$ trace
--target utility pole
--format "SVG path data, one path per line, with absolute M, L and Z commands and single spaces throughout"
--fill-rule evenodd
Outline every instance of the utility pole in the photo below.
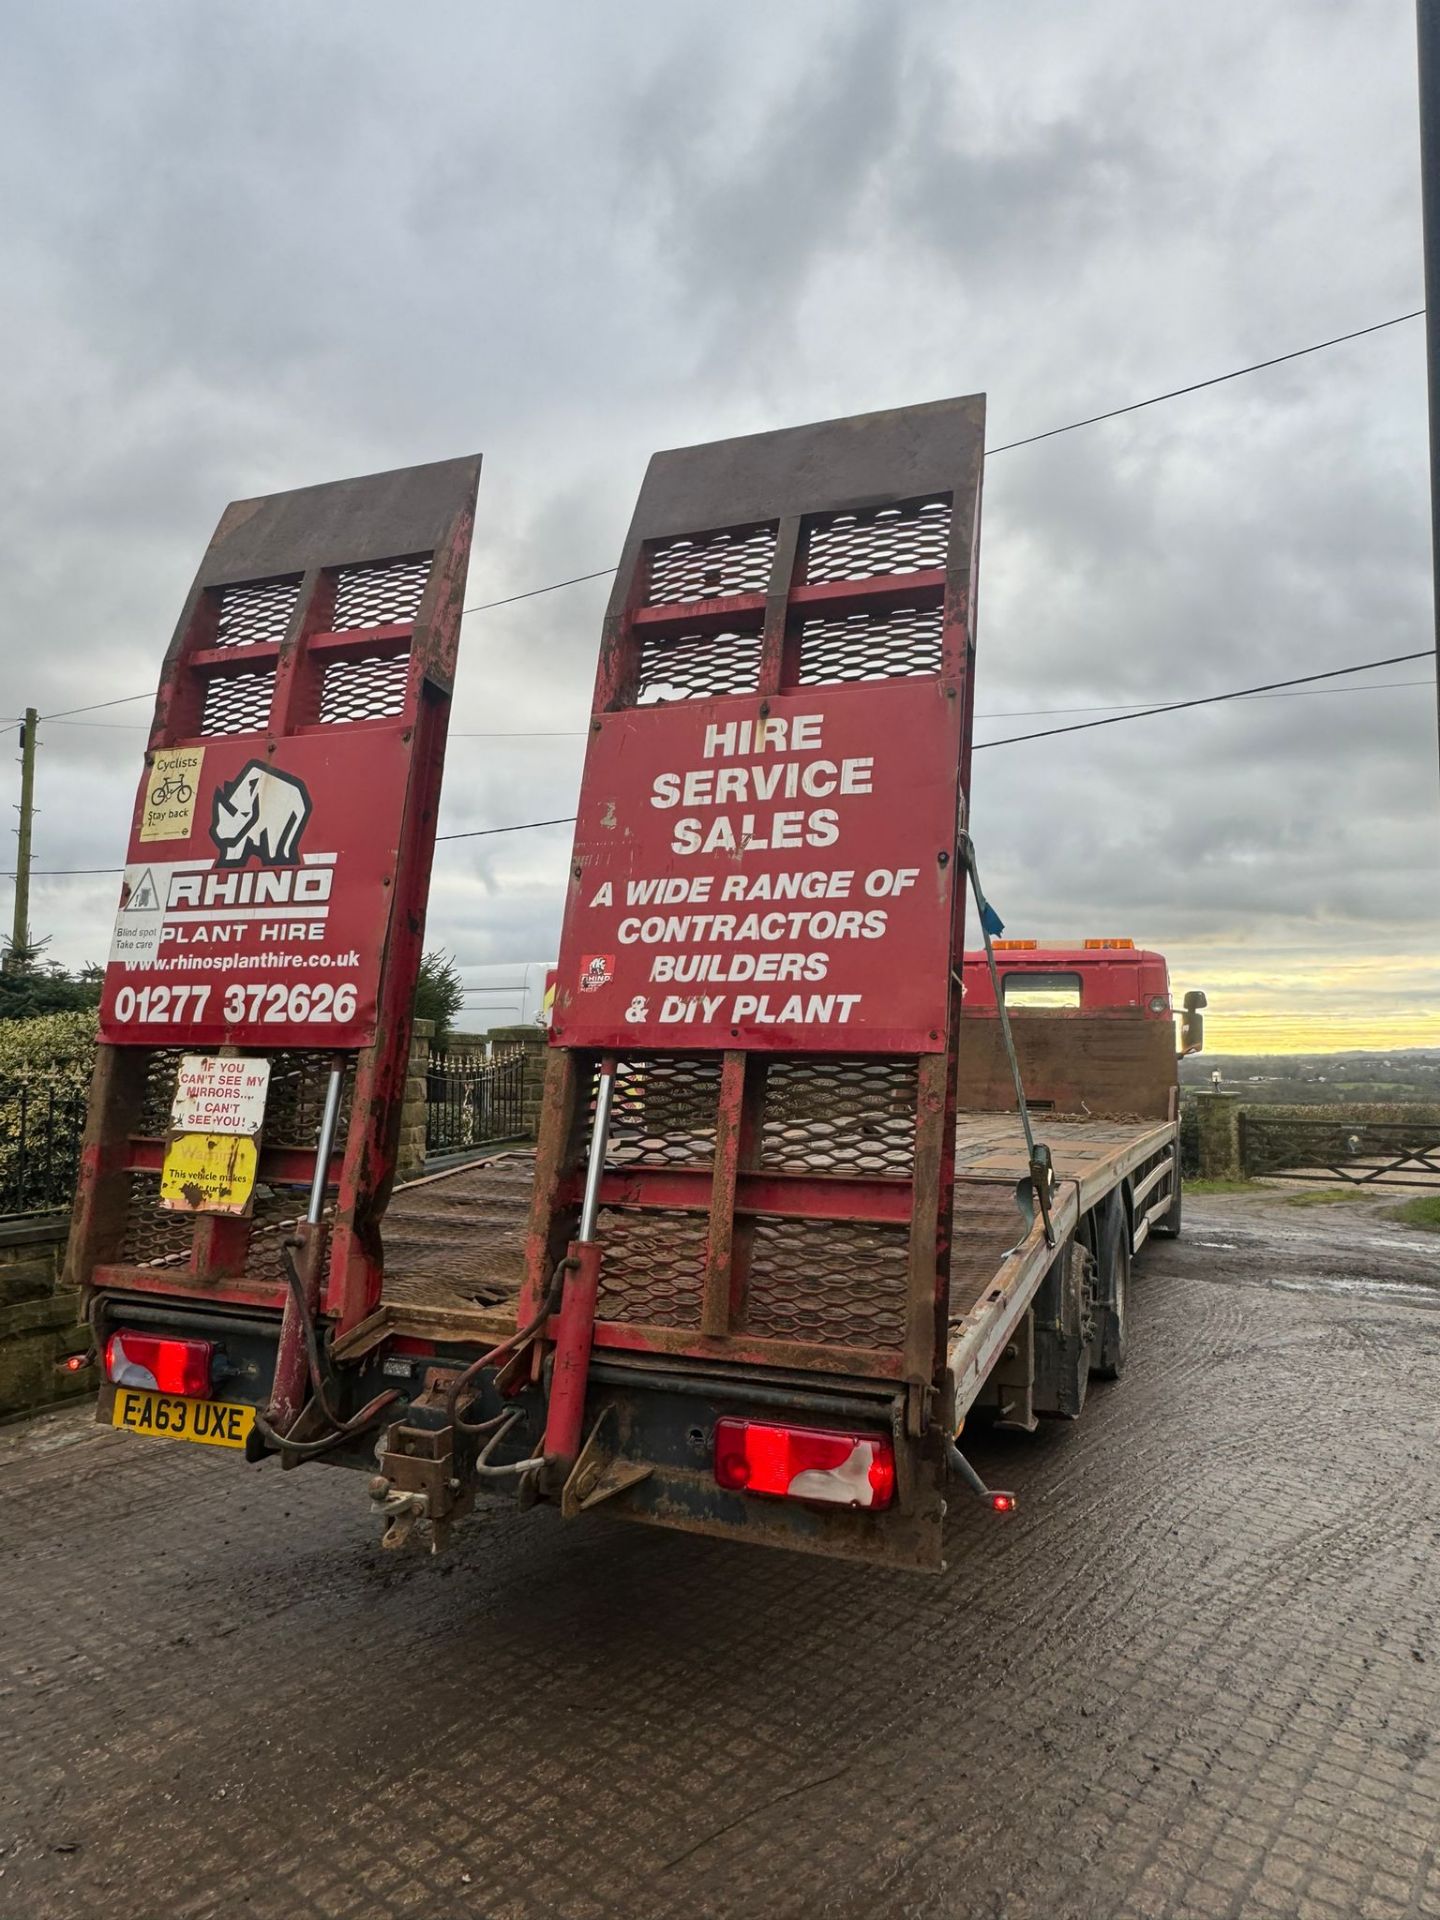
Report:
M 1417 0 L 1417 31 L 1422 209 L 1426 319 L 1432 545 L 1432 572 L 1435 576 L 1436 663 L 1440 666 L 1440 0 Z
M 7 959 L 8 971 L 26 972 L 32 959 L 29 923 L 29 892 L 32 851 L 33 802 L 36 740 L 38 717 L 36 708 L 26 708 L 20 736 L 21 752 L 21 782 L 13 922 L 10 950 Z

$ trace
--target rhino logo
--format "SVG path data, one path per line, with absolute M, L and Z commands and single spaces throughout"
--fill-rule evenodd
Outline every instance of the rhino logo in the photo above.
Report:
M 210 835 L 219 850 L 219 866 L 240 866 L 253 854 L 266 866 L 290 865 L 298 860 L 300 839 L 313 807 L 307 791 L 301 780 L 252 759 L 227 785 L 215 789 Z

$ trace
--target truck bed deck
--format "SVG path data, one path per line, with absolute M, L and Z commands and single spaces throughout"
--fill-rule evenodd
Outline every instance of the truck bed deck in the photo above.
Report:
M 534 1161 L 529 1150 L 509 1150 L 410 1182 L 395 1191 L 384 1225 L 385 1269 L 384 1309 L 391 1326 L 460 1332 L 463 1319 L 479 1334 L 508 1331 L 513 1324 L 513 1302 L 521 1286 Z M 1013 1192 L 1027 1165 L 1023 1136 L 1014 1113 L 962 1113 L 957 1121 L 957 1177 L 953 1223 L 951 1318 L 957 1331 L 995 1286 L 1008 1254 L 1022 1252 L 1027 1230 Z M 1171 1123 L 1036 1115 L 1035 1132 L 1050 1147 L 1058 1179 L 1069 1184 L 1068 1204 L 1083 1212 L 1171 1140 Z

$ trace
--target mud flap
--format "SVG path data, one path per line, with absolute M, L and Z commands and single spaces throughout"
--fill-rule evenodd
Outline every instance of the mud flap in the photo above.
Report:
M 1098 1231 L 1099 1261 L 1095 1278 L 1094 1319 L 1091 1354 L 1092 1372 L 1101 1379 L 1118 1379 L 1124 1369 L 1128 1347 L 1128 1305 L 1131 1263 L 1129 1222 L 1123 1200 L 1117 1191 L 1108 1200 Z
M 1090 1372 L 1093 1325 L 1091 1303 L 1093 1259 L 1077 1238 L 1072 1238 L 1058 1253 L 1038 1291 L 1034 1306 L 1035 1369 L 1033 1411 L 1072 1419 L 1078 1417 L 1084 1405 Z

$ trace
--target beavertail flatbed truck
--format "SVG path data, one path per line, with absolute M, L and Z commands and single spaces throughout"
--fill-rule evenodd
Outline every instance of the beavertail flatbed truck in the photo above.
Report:
M 1151 1234 L 1179 1232 L 1176 1039 L 1165 960 L 1149 952 L 1057 948 L 1019 953 L 1012 944 L 998 955 L 1035 1128 L 1054 1158 L 1053 1251 L 1038 1213 L 1028 1225 L 1016 1198 L 1030 1174 L 983 955 L 966 956 L 961 1096 L 968 1103 L 957 1115 L 947 1363 L 951 1415 L 957 1425 L 973 1412 L 1011 1429 L 1033 1429 L 1038 1415 L 1078 1416 L 1092 1375 L 1114 1379 L 1126 1365 L 1130 1260 Z M 513 1331 L 535 1181 L 534 1151 L 509 1149 L 405 1185 L 393 1197 L 386 1224 L 387 1278 L 381 1312 L 351 1346 L 384 1341 L 396 1374 L 398 1346 L 417 1377 L 439 1352 L 461 1354 Z M 721 1420 L 761 1417 L 834 1428 L 866 1404 L 872 1425 L 887 1395 L 866 1399 L 868 1385 L 805 1370 L 668 1369 L 663 1385 L 655 1359 L 617 1351 L 593 1366 L 651 1475 L 608 1508 L 616 1516 L 719 1532 L 732 1531 L 714 1489 L 714 1432 Z M 752 1536 L 839 1552 L 854 1551 L 861 1537 L 853 1509 L 836 1516 L 787 1502 L 784 1513 L 765 1505 L 751 1522 Z M 714 1141 L 684 1140 L 648 1130 L 637 1086 L 633 1121 L 611 1134 L 611 1165 L 643 1164 L 657 1150 L 709 1160 Z M 810 1292 L 805 1307 L 825 1332 L 865 1297 L 864 1264 Z M 886 1116 L 875 1111 L 858 1123 L 876 1160 L 887 1150 Z M 651 1314 L 683 1325 L 688 1303 L 679 1287 L 668 1311 L 652 1299 Z M 1200 1026 L 1194 1010 L 1185 1013 L 1184 1044 L 1198 1047 Z M 601 1326 L 601 1340 L 614 1340 L 622 1329 Z
M 537 1148 L 405 1186 L 389 1205 L 476 468 L 464 461 L 241 505 L 223 519 L 168 654 L 117 921 L 70 1260 L 87 1293 L 104 1375 L 98 1417 L 122 1428 L 367 1469 L 388 1540 L 445 1533 L 483 1489 L 656 1524 L 917 1568 L 938 1568 L 946 1493 L 966 1484 L 1001 1510 L 954 1445 L 972 1407 L 1018 1427 L 1080 1411 L 1090 1374 L 1123 1366 L 1129 1254 L 1179 1206 L 1174 1041 L 1167 986 L 1117 1004 L 1111 959 L 1076 959 L 1079 1005 L 1030 1008 L 1009 1023 L 1052 1171 L 1022 1143 L 1002 1019 L 1035 962 L 1003 952 L 998 1006 L 962 954 L 983 402 L 971 398 L 656 456 L 623 554 L 602 640 Z

